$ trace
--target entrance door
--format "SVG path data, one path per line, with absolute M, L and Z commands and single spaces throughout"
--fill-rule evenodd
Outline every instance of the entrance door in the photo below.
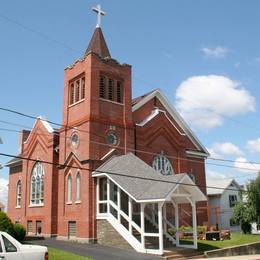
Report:
M 71 239 L 76 238 L 76 221 L 69 221 L 68 226 L 68 238 Z

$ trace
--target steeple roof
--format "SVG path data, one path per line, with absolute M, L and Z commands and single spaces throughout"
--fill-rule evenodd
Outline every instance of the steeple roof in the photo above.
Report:
M 87 54 L 90 52 L 92 52 L 98 55 L 102 58 L 111 58 L 110 53 L 107 46 L 106 42 L 101 29 L 100 27 L 96 27 L 95 31 L 94 32 L 85 54 Z

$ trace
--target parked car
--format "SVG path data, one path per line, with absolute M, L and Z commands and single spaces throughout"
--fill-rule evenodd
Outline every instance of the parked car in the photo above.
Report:
M 34 245 L 24 245 L 20 243 L 6 232 L 1 232 L 0 230 L 0 260 L 48 260 L 48 251 L 47 247 Z

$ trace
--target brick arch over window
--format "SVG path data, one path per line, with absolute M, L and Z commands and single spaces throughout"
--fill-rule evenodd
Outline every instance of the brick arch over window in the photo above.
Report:
M 34 166 L 32 170 L 31 179 L 31 185 L 30 204 L 32 205 L 36 205 L 43 204 L 44 202 L 44 170 L 43 166 L 41 162 L 37 162 Z

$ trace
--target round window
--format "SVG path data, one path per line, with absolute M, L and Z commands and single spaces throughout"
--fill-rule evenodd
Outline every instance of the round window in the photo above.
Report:
M 77 134 L 75 132 L 71 137 L 71 143 L 75 148 L 77 146 L 79 142 L 79 138 Z
M 116 135 L 114 133 L 110 133 L 109 135 L 108 133 L 107 139 L 108 143 L 112 145 L 116 145 L 118 143 L 118 139 Z
M 172 166 L 170 162 L 167 157 L 161 154 L 155 157 L 153 163 L 153 168 L 157 171 L 164 175 L 170 175 L 174 173 L 173 170 Z

